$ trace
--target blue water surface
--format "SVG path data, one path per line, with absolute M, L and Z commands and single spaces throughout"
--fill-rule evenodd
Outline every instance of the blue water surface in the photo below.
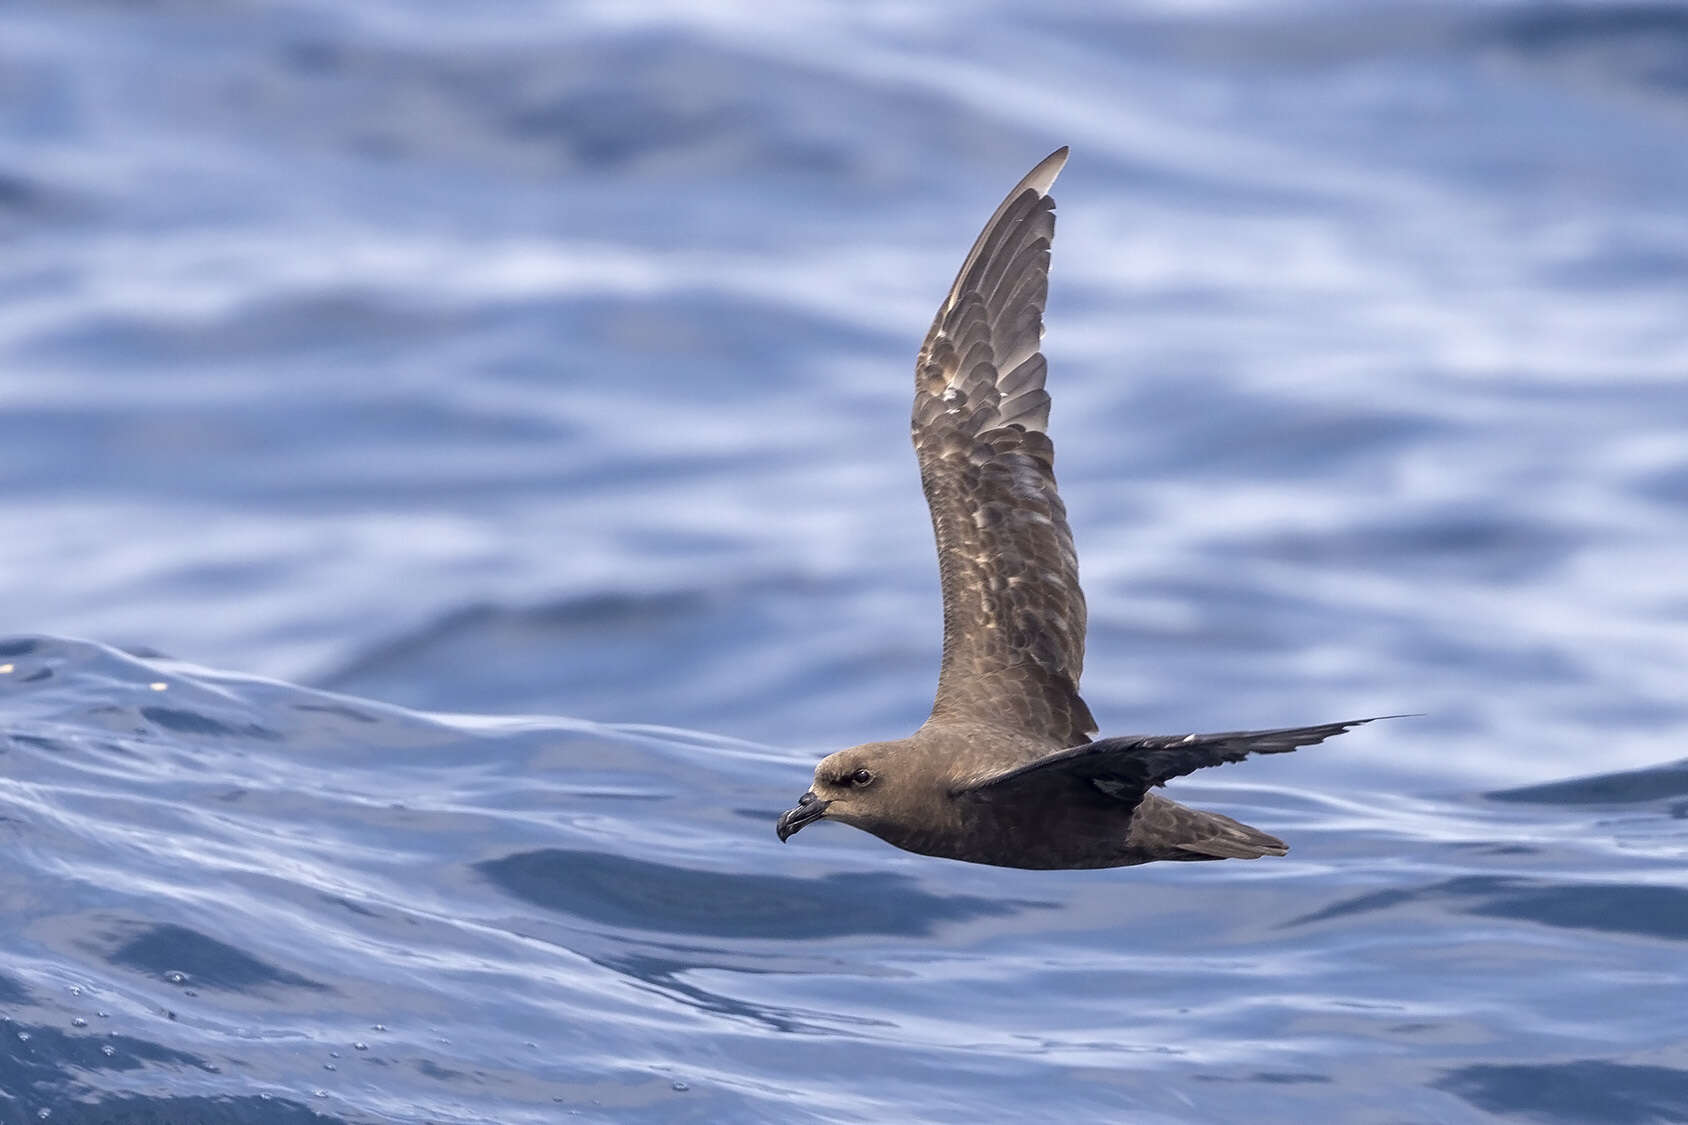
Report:
M 1688 9 L 1650 3 L 828 4 L 53 1 L 9 6 L 0 20 L 0 1114 L 0 1122 L 1058 1121 L 1667 1122 L 1688 1118 Z M 1057 144 L 1069 144 L 1048 315 L 1052 428 L 1092 612 L 1085 694 L 1107 732 L 1229 729 L 1422 711 L 1315 748 L 1177 782 L 1176 794 L 1287 838 L 1287 859 L 1090 872 L 1014 872 L 918 858 L 832 825 L 779 845 L 771 827 L 827 749 L 908 732 L 929 707 L 940 632 L 932 540 L 906 434 L 913 351 L 960 257 L 1003 191 Z

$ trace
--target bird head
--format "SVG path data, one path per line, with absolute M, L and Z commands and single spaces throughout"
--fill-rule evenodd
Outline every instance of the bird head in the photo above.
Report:
M 811 789 L 804 793 L 795 807 L 780 816 L 776 828 L 782 842 L 807 825 L 823 818 L 835 820 L 871 831 L 894 809 L 897 785 L 889 743 L 869 743 L 832 753 L 817 764 Z

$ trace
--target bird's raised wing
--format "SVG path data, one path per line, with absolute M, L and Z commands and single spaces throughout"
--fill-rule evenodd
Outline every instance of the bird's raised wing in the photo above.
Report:
M 1079 692 L 1087 611 L 1078 578 L 1075 546 L 1052 471 L 1053 446 L 1046 433 L 1050 400 L 1044 389 L 1046 365 L 1040 350 L 1055 206 L 1047 192 L 1068 157 L 1064 147 L 1041 162 L 1008 195 L 980 234 L 932 324 L 917 361 L 912 433 L 937 540 L 944 609 L 944 654 L 931 722 L 994 722 L 1068 747 L 1087 741 L 1097 727 Z
M 1170 736 L 1116 736 L 1053 753 L 1029 763 L 974 780 L 956 793 L 989 799 L 1020 800 L 1035 792 L 1078 787 L 1135 804 L 1149 789 L 1203 768 L 1244 760 L 1250 754 L 1283 753 L 1320 742 L 1365 723 L 1399 716 L 1384 716 L 1307 727 Z

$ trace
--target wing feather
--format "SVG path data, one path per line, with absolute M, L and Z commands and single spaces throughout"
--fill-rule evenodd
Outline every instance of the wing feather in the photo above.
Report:
M 1250 755 L 1282 753 L 1315 744 L 1359 726 L 1391 715 L 1305 727 L 1167 736 L 1116 736 L 1053 753 L 1035 761 L 977 779 L 960 792 L 997 799 L 1020 799 L 1027 790 L 1080 784 L 1135 805 L 1152 788 L 1204 768 L 1240 761 Z
M 1066 159 L 1065 147 L 1041 162 L 1003 201 L 974 244 L 928 333 L 917 361 L 912 433 L 936 535 L 944 606 L 944 650 L 931 722 L 997 723 L 1066 747 L 1087 742 L 1097 726 L 1078 692 L 1087 619 L 1074 544 L 1053 472 L 1053 446 L 1045 433 L 1051 400 L 1044 388 L 1047 365 L 1040 349 L 1054 219 L 1050 187 Z

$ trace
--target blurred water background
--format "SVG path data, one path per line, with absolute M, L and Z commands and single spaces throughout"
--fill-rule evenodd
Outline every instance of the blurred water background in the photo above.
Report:
M 787 3 L 50 0 L 0 14 L 0 632 L 0 1122 L 944 1121 L 1643 1122 L 1688 1120 L 1688 39 L 1688 7 L 1645 3 Z M 771 829 L 822 751 L 915 727 L 929 705 L 940 634 L 932 543 L 906 430 L 913 350 L 964 251 L 1005 189 L 1056 145 L 1068 144 L 1048 318 L 1054 436 L 1092 612 L 1086 695 L 1107 732 L 1225 729 L 1424 711 L 1314 749 L 1178 783 L 1181 795 L 1287 837 L 1287 860 L 1030 874 L 914 858 L 844 828 L 815 828 L 782 849 Z

